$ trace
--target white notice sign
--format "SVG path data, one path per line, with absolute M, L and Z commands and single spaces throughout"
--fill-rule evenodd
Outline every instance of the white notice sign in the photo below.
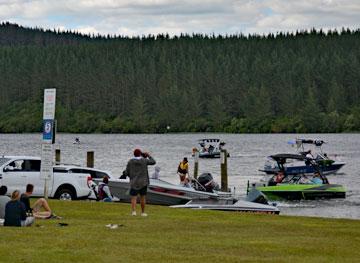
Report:
M 41 164 L 40 179 L 45 180 L 49 180 L 52 178 L 53 172 L 53 145 L 51 144 L 43 143 L 42 145 Z
M 55 112 L 56 94 L 56 89 L 45 89 L 44 92 L 44 103 L 43 114 L 43 118 L 44 120 L 48 119 L 53 120 L 55 116 Z

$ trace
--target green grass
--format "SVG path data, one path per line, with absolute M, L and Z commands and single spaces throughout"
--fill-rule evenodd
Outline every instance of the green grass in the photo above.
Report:
M 173 209 L 161 206 L 147 206 L 148 218 L 130 216 L 130 205 L 119 203 L 105 203 L 85 201 L 75 201 L 71 202 L 50 200 L 50 205 L 58 215 L 63 216 L 62 220 L 37 220 L 35 226 L 24 228 L 0 227 L 0 262 L 149 262 L 308 262 L 349 262 L 360 261 L 360 220 L 331 219 L 254 214 L 211 211 L 198 211 L 183 209 Z M 123 225 L 116 229 L 110 229 L 104 226 L 109 223 Z M 69 223 L 64 227 L 57 226 L 59 222 Z

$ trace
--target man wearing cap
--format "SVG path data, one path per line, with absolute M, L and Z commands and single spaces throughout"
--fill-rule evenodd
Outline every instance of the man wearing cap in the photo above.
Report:
M 153 165 L 157 162 L 146 152 L 142 153 L 141 149 L 134 149 L 134 157 L 128 161 L 126 168 L 124 172 L 130 179 L 130 187 L 131 203 L 132 215 L 135 216 L 136 214 L 136 210 L 137 196 L 140 195 L 141 212 L 141 216 L 148 216 L 145 212 L 146 196 L 147 191 L 147 187 L 149 184 L 148 165 Z

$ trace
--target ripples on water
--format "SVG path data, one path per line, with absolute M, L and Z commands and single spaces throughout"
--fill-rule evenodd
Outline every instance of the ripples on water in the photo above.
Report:
M 56 146 L 61 152 L 62 162 L 86 165 L 86 151 L 95 151 L 95 167 L 111 171 L 113 175 L 120 176 L 126 165 L 127 161 L 131 156 L 134 148 L 139 148 L 151 152 L 161 170 L 160 174 L 163 179 L 175 183 L 179 182 L 176 173 L 178 163 L 183 157 L 188 156 L 190 163 L 190 169 L 192 174 L 193 161 L 190 150 L 197 145 L 197 140 L 203 138 L 219 138 L 226 142 L 226 148 L 231 156 L 228 161 L 229 186 L 236 189 L 236 193 L 245 196 L 247 181 L 253 182 L 261 179 L 264 175 L 257 170 L 262 167 L 267 156 L 275 153 L 296 151 L 287 142 L 296 138 L 306 138 L 321 139 L 327 142 L 323 147 L 324 151 L 346 163 L 338 175 L 331 175 L 328 180 L 332 183 L 343 184 L 347 190 L 347 199 L 292 202 L 282 202 L 278 204 L 282 214 L 311 216 L 342 217 L 360 219 L 360 179 L 359 175 L 360 167 L 360 134 L 309 134 L 305 135 L 293 134 L 159 134 L 75 134 L 58 134 Z M 13 155 L 31 155 L 40 156 L 41 150 L 41 134 L 0 134 L 0 154 Z M 209 172 L 213 175 L 216 181 L 220 183 L 220 159 L 200 159 L 199 168 L 200 173 Z M 74 137 L 79 137 L 81 141 L 80 145 L 73 144 Z M 153 167 L 150 167 L 149 173 L 153 173 Z

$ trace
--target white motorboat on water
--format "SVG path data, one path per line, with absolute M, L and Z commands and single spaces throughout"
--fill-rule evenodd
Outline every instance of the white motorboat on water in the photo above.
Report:
M 220 158 L 220 153 L 225 143 L 219 139 L 201 139 L 197 141 L 199 142 L 200 148 L 193 148 L 192 150 L 192 154 L 194 157 L 195 153 L 195 152 L 199 152 L 199 157 L 202 158 Z M 228 153 L 228 157 L 230 156 Z

